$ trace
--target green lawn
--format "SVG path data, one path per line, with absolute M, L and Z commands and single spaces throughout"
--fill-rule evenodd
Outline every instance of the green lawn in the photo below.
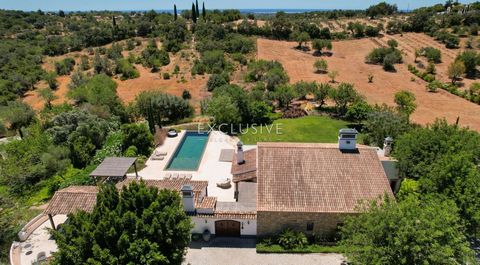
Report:
M 273 124 L 256 128 L 258 132 L 254 132 L 251 127 L 245 134 L 240 135 L 240 138 L 244 144 L 255 144 L 258 142 L 309 142 L 336 143 L 338 140 L 338 131 L 342 128 L 346 128 L 348 123 L 344 121 L 338 120 L 323 116 L 307 116 L 302 118 L 292 119 L 282 119 L 276 120 Z

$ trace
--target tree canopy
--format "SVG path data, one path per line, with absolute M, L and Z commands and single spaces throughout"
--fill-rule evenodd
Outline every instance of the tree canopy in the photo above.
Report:
M 457 213 L 458 209 L 452 201 L 442 198 L 428 198 L 421 200 L 413 196 L 409 197 L 397 203 L 392 199 L 387 198 L 380 204 L 373 203 L 365 206 L 364 212 L 357 216 L 348 218 L 341 229 L 342 238 L 340 245 L 344 247 L 346 256 L 351 264 L 403 264 L 407 265 L 414 264 L 468 264 L 467 262 L 475 263 L 475 257 L 466 238 L 463 233 L 464 228 Z
M 192 225 L 190 218 L 184 212 L 180 196 L 176 191 L 160 190 L 154 187 L 148 187 L 143 183 L 132 183 L 120 192 L 112 185 L 103 186 L 97 196 L 97 202 L 92 213 L 79 212 L 69 215 L 69 222 L 62 225 L 62 230 L 52 232 L 58 246 L 58 250 L 54 255 L 53 264 L 181 264 L 186 248 L 189 244 Z

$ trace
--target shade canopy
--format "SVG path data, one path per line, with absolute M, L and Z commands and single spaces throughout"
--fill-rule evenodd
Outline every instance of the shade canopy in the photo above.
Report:
M 128 157 L 107 157 L 89 176 L 96 177 L 106 177 L 121 178 L 125 176 L 132 165 L 134 165 L 136 158 Z

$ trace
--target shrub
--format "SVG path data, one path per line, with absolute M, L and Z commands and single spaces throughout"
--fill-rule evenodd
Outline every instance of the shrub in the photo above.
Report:
M 383 69 L 386 71 L 395 71 L 395 69 L 394 65 L 396 62 L 396 56 L 391 53 L 390 53 L 386 55 L 383 61 Z
M 323 73 L 328 72 L 328 64 L 326 60 L 325 59 L 315 60 L 314 66 L 316 70 L 317 73 Z
M 228 74 L 224 73 L 220 74 L 215 74 L 211 75 L 207 83 L 207 89 L 208 91 L 212 91 L 216 88 L 225 85 L 229 83 L 229 78 Z
M 429 62 L 437 63 L 441 63 L 441 51 L 435 48 L 431 47 L 425 47 L 421 49 L 420 49 L 419 53 L 421 54 L 419 55 L 426 57 Z
M 435 80 L 435 76 L 431 74 L 426 74 L 422 79 L 427 82 L 431 82 Z
M 374 74 L 368 74 L 368 83 L 373 83 L 374 76 L 372 75 Z
M 182 93 L 182 97 L 184 100 L 188 100 L 191 99 L 191 95 L 189 91 L 190 90 L 184 89 Z
M 57 74 L 60 75 L 69 75 L 73 69 L 75 65 L 75 60 L 72 58 L 66 58 L 61 61 L 55 63 L 55 69 Z
M 320 54 L 321 54 L 323 49 L 331 50 L 332 48 L 332 44 L 331 40 L 320 39 L 316 39 L 312 41 L 312 47 Z
M 167 72 L 166 72 L 162 74 L 163 79 L 165 80 L 169 80 L 170 78 L 170 74 Z
M 384 60 L 387 55 L 390 55 L 390 59 L 388 60 L 392 60 L 392 64 L 401 63 L 403 59 L 400 51 L 396 49 L 386 48 L 387 47 L 382 47 L 380 48 L 376 48 L 371 51 L 367 56 L 365 60 L 367 63 L 378 64 L 383 64 Z
M 140 75 L 139 73 L 133 65 L 126 59 L 123 59 L 123 58 L 117 61 L 116 69 L 116 73 L 118 74 L 121 74 L 121 80 L 134 79 L 139 77 Z
M 285 249 L 290 249 L 301 248 L 308 244 L 308 241 L 306 235 L 301 232 L 296 232 L 290 229 L 285 229 L 279 236 L 277 240 L 278 240 L 278 244 L 284 248 Z

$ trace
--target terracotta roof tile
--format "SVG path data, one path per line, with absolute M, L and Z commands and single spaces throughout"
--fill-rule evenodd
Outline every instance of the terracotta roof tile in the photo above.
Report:
M 195 215 L 196 217 L 203 218 L 213 218 L 232 219 L 256 219 L 257 217 L 256 213 L 254 212 L 215 212 L 215 213 L 211 215 L 207 214 L 199 214 Z
M 96 203 L 96 199 L 98 191 L 98 187 L 94 186 L 70 186 L 70 187 L 57 191 L 52 198 L 44 212 L 46 214 L 50 214 L 54 215 L 61 214 L 69 214 L 79 210 L 90 212 L 92 211 Z
M 374 199 L 386 194 L 393 196 L 392 192 L 380 161 L 374 148 L 358 146 L 357 152 L 343 152 L 339 150 L 337 144 L 310 144 L 288 143 L 258 143 L 258 161 L 257 180 L 258 184 L 257 203 L 257 211 L 321 212 L 355 212 L 356 207 L 359 200 Z
M 191 185 L 195 193 L 203 191 L 208 185 L 208 181 L 200 181 L 184 179 L 164 179 L 160 180 L 142 180 L 147 186 L 151 186 L 156 187 L 159 189 L 166 189 L 180 191 L 183 185 Z M 126 185 L 131 184 L 129 183 L 136 181 L 140 181 L 138 180 L 130 178 L 116 184 L 116 188 L 121 189 Z
M 217 202 L 217 198 L 215 197 L 203 197 L 201 202 L 197 200 L 196 201 L 196 206 L 194 206 L 198 209 L 210 209 L 215 208 L 216 202 Z
M 234 157 L 232 161 L 231 173 L 234 174 L 239 174 L 256 170 L 257 166 L 257 158 L 256 160 L 257 155 L 257 151 L 256 149 L 252 149 L 250 150 L 244 151 L 244 157 L 245 163 L 239 165 L 237 162 L 237 153 L 234 154 Z

